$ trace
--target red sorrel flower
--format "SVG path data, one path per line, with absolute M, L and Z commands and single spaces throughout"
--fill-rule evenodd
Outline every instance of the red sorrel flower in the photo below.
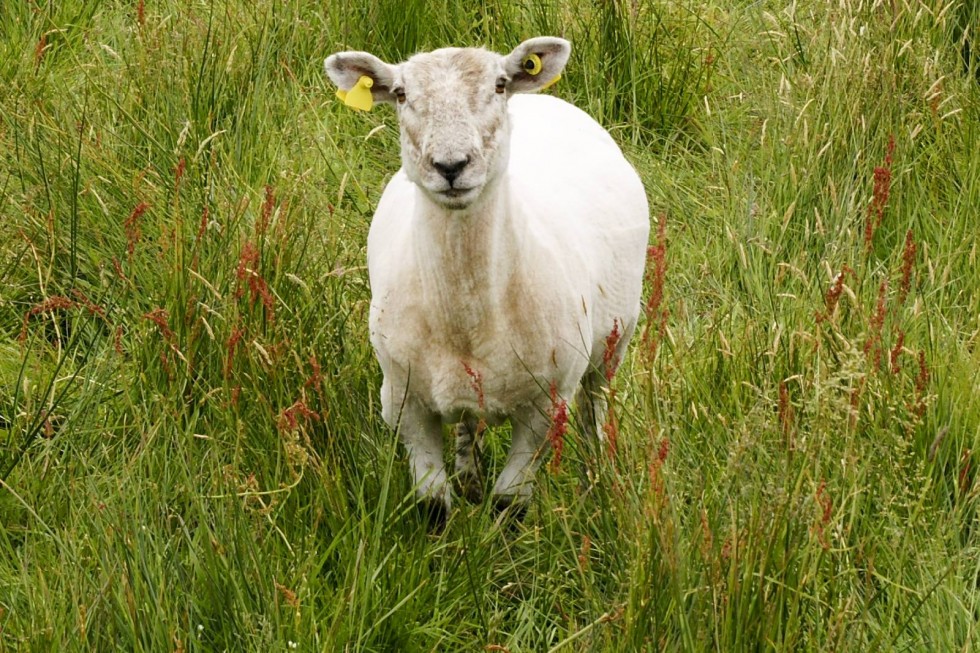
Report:
M 959 489 L 961 493 L 965 495 L 971 483 L 972 457 L 972 451 L 969 449 L 964 449 L 962 453 L 960 470 L 958 480 Z
M 896 375 L 900 372 L 901 368 L 899 358 L 903 350 L 905 337 L 905 332 L 899 328 L 896 342 L 889 354 L 889 360 L 891 372 Z
M 226 344 L 227 350 L 226 359 L 224 369 L 224 376 L 227 380 L 230 376 L 237 347 L 245 332 L 236 325 L 231 334 Z
M 819 518 L 815 524 L 814 529 L 822 546 L 825 550 L 829 549 L 830 544 L 826 531 L 832 516 L 832 500 L 826 489 L 826 481 L 821 479 L 815 497 L 817 505 L 820 509 Z
M 311 355 L 309 361 L 313 370 L 311 376 L 304 382 L 304 387 L 308 387 L 312 386 L 317 389 L 322 382 L 321 367 L 315 355 Z
M 844 265 L 840 273 L 837 274 L 831 286 L 828 290 L 825 296 L 825 310 L 822 312 L 817 312 L 815 317 L 818 323 L 832 318 L 838 304 L 843 291 L 844 282 L 847 275 L 856 276 L 853 270 L 849 266 Z
M 552 382 L 550 386 L 551 409 L 550 413 L 551 423 L 547 435 L 553 451 L 553 457 L 551 463 L 552 471 L 557 471 L 560 465 L 564 439 L 567 429 L 568 418 L 567 401 L 558 397 L 556 383 Z
M 925 355 L 924 351 L 919 351 L 918 358 L 918 373 L 915 382 L 915 402 L 913 411 L 916 416 L 921 419 L 925 412 L 926 407 L 925 401 L 930 375 L 926 363 Z
M 887 311 L 885 304 L 888 284 L 887 280 L 883 280 L 879 288 L 877 303 L 875 312 L 872 317 L 869 326 L 869 335 L 865 343 L 863 350 L 865 354 L 869 356 L 873 363 L 874 368 L 879 369 L 882 355 L 881 337 L 883 326 Z
M 174 178 L 175 176 L 175 192 L 179 190 L 180 184 L 186 170 L 186 160 L 182 157 L 179 161 L 175 169 Z
M 275 300 L 266 282 L 258 272 L 259 258 L 259 251 L 253 243 L 247 241 L 242 250 L 236 271 L 237 285 L 235 297 L 240 299 L 244 294 L 246 284 L 250 292 L 250 304 L 254 304 L 259 298 L 268 313 L 270 322 L 275 319 Z
M 868 206 L 864 237 L 866 249 L 870 251 L 875 230 L 881 225 L 885 208 L 889 199 L 892 179 L 892 172 L 891 168 L 895 146 L 894 135 L 890 135 L 883 165 L 874 169 L 874 182 L 872 203 Z
M 169 313 L 164 309 L 159 307 L 144 314 L 142 317 L 156 324 L 161 333 L 168 344 L 173 344 L 175 339 L 175 335 L 169 325 Z
M 135 245 L 141 239 L 142 234 L 139 222 L 144 213 L 148 210 L 149 206 L 147 202 L 141 202 L 135 206 L 130 215 L 124 222 L 123 225 L 127 238 L 127 251 L 130 261 L 135 251 Z
M 79 303 L 63 296 L 53 296 L 48 298 L 26 311 L 23 318 L 22 329 L 18 340 L 25 341 L 27 337 L 27 328 L 29 320 L 34 316 L 46 312 L 52 312 L 58 310 L 67 310 L 76 308 Z
M 606 381 L 611 382 L 614 375 L 619 364 L 619 360 L 616 357 L 616 349 L 621 339 L 621 332 L 620 334 L 618 319 L 614 318 L 613 328 L 605 340 L 605 349 L 603 355 L 603 366 L 605 370 Z
M 265 185 L 265 199 L 262 207 L 260 220 L 256 229 L 257 233 L 261 234 L 265 233 L 273 213 L 275 200 L 273 190 L 270 185 Z
M 280 432 L 287 432 L 296 430 L 298 428 L 300 419 L 307 421 L 319 421 L 319 415 L 314 411 L 308 408 L 302 400 L 298 399 L 294 404 L 280 413 L 277 423 Z
M 786 441 L 787 445 L 791 445 L 791 436 L 795 419 L 794 411 L 789 394 L 787 385 L 785 381 L 781 381 L 779 385 L 778 416 L 783 436 Z

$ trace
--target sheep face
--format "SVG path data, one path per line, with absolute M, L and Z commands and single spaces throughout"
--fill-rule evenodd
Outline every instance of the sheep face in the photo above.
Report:
M 399 65 L 390 65 L 365 52 L 346 52 L 333 55 L 325 61 L 326 72 L 340 89 L 349 90 L 364 76 L 371 78 L 371 92 L 375 101 L 393 103 L 399 119 L 402 164 L 406 175 L 436 204 L 450 210 L 467 209 L 481 197 L 485 188 L 501 175 L 507 164 L 510 129 L 506 102 L 513 93 L 535 91 L 546 86 L 558 76 L 570 55 L 570 44 L 562 39 L 541 37 L 525 41 L 508 55 L 501 55 L 478 48 L 448 48 L 416 55 Z

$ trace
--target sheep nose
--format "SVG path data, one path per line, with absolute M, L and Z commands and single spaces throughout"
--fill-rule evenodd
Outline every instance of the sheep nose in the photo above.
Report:
M 450 184 L 457 178 L 463 169 L 471 160 L 470 156 L 466 156 L 465 158 L 453 161 L 437 161 L 433 160 L 432 165 Z

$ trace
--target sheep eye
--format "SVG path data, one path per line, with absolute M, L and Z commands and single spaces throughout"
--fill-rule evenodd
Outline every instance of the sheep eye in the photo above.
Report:
M 499 78 L 496 83 L 495 90 L 496 94 L 503 94 L 506 89 L 506 84 L 507 82 L 505 78 Z
M 405 103 L 406 99 L 406 95 L 404 89 L 400 88 L 393 89 L 393 94 L 394 94 L 398 103 L 401 104 Z

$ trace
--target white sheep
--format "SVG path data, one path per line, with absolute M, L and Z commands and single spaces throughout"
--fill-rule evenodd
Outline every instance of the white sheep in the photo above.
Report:
M 493 425 L 510 418 L 513 430 L 510 454 L 492 490 L 497 507 L 524 507 L 530 497 L 534 474 L 549 446 L 548 433 L 557 404 L 574 395 L 588 436 L 601 437 L 607 368 L 621 358 L 638 319 L 649 222 L 646 195 L 640 179 L 608 133 L 583 111 L 555 97 L 523 94 L 545 88 L 557 78 L 568 60 L 571 44 L 560 38 L 530 38 L 505 57 L 479 48 L 447 48 L 417 55 L 393 66 L 366 52 L 338 52 L 325 60 L 325 70 L 340 92 L 394 105 L 399 122 L 402 166 L 385 188 L 368 236 L 368 265 L 371 288 L 370 337 L 384 376 L 381 392 L 383 419 L 399 432 L 407 451 L 420 502 L 437 518 L 444 518 L 452 502 L 444 461 L 442 424 L 457 424 L 456 474 L 468 497 L 481 494 L 478 463 L 480 421 Z M 607 339 L 615 344 L 615 352 L 606 353 Z

